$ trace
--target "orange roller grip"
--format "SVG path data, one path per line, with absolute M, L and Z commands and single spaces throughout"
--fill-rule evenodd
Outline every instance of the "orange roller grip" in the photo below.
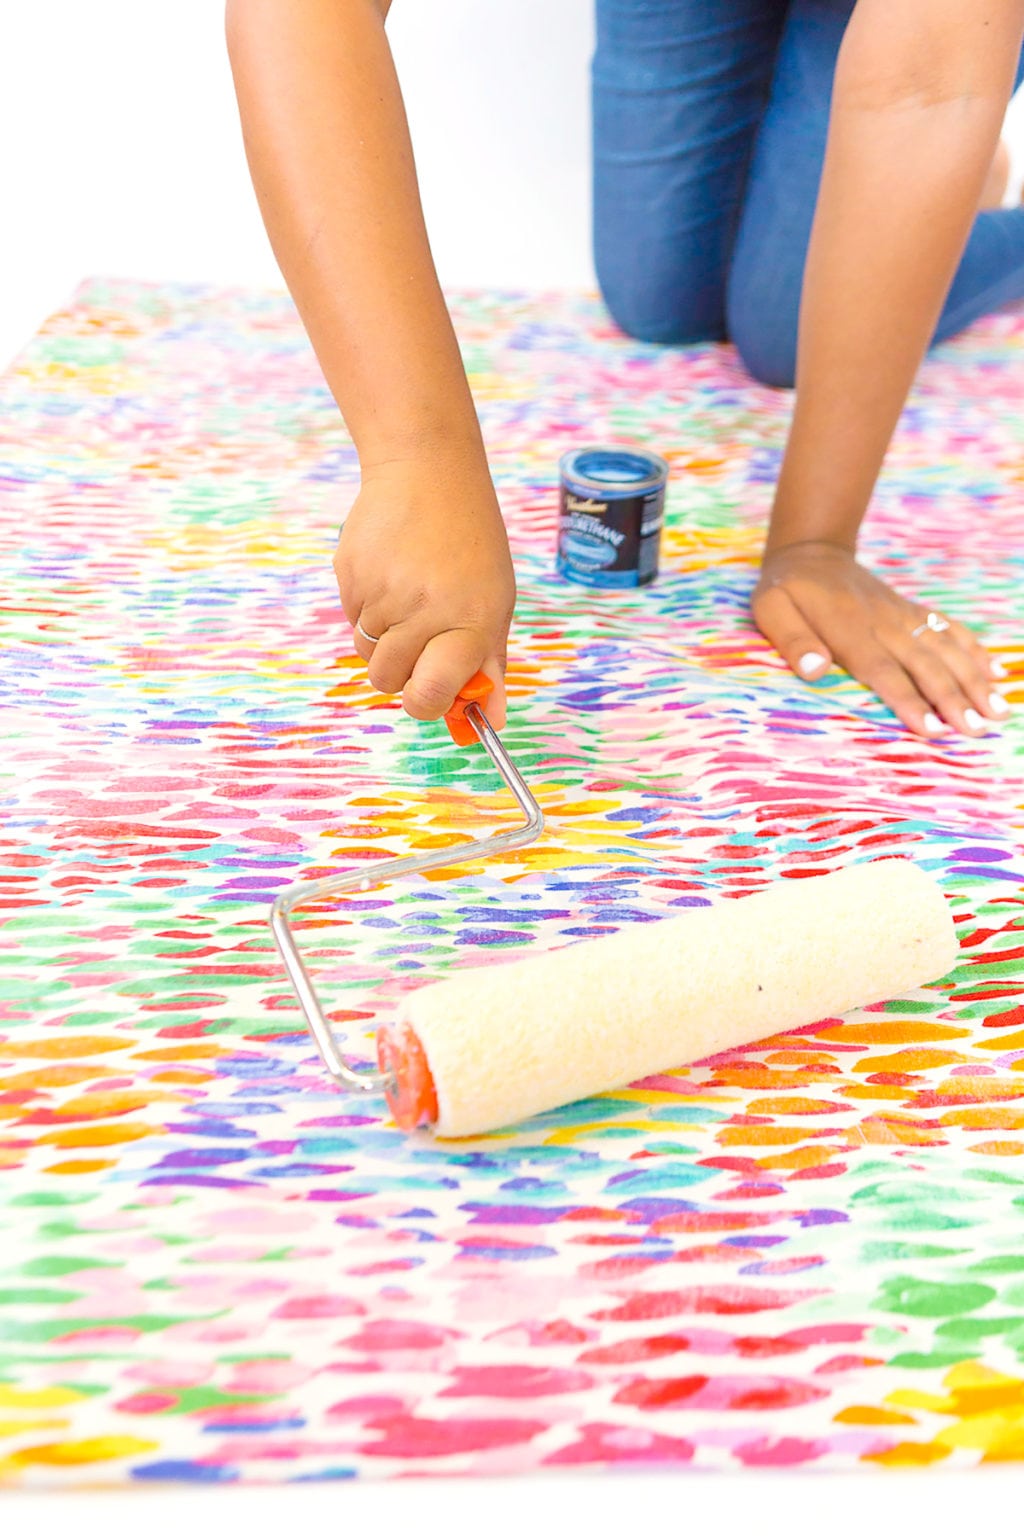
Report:
M 477 672 L 468 681 L 460 691 L 450 710 L 445 714 L 445 720 L 454 741 L 458 746 L 471 745 L 477 741 L 477 736 L 471 725 L 464 718 L 467 705 L 474 702 L 482 704 L 494 689 L 494 682 L 482 672 Z
M 419 1038 L 406 1023 L 382 1025 L 377 1036 L 377 1057 L 380 1070 L 393 1078 L 394 1086 L 386 1089 L 386 1099 L 397 1126 L 406 1131 L 422 1126 L 432 1126 L 438 1118 L 438 1100 L 431 1070 Z

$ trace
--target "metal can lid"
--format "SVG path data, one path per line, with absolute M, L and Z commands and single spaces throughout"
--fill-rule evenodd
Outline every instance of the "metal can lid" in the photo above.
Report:
M 560 461 L 561 478 L 581 487 L 615 495 L 635 494 L 665 484 L 670 467 L 661 456 L 644 448 L 620 445 L 590 445 L 576 448 L 564 454 Z

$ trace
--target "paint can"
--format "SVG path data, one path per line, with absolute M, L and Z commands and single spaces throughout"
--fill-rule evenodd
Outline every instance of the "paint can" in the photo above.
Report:
M 662 457 L 639 446 L 581 446 L 563 455 L 560 461 L 560 510 L 556 569 L 568 580 L 591 587 L 609 589 L 632 588 L 650 583 L 657 574 L 668 465 Z

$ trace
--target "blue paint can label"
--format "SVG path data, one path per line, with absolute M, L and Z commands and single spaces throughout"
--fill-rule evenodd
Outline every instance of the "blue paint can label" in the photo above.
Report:
M 592 446 L 572 450 L 560 460 L 560 506 L 557 569 L 565 578 L 587 586 L 609 589 L 631 588 L 652 582 L 657 572 L 668 465 L 660 456 L 638 447 Z

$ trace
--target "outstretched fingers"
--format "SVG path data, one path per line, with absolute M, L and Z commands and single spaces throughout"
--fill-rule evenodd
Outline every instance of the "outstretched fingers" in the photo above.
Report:
M 876 694 L 912 732 L 931 739 L 952 729 L 969 736 L 983 735 L 991 722 L 1004 721 L 1010 708 L 993 686 L 998 673 L 984 648 L 964 625 L 928 612 L 889 593 L 880 598 L 880 584 L 867 577 L 862 596 L 848 584 L 836 586 L 800 574 L 783 586 L 781 582 L 756 589 L 751 603 L 758 626 L 797 674 L 810 682 L 822 677 L 833 660 Z
M 947 629 L 937 632 L 927 629 L 919 633 L 896 630 L 890 641 L 890 647 L 919 691 L 931 701 L 937 714 L 952 727 L 965 734 L 976 735 L 984 733 L 987 720 L 1002 721 L 1009 714 L 1009 706 L 993 686 L 987 655 L 965 626 L 949 621 Z

